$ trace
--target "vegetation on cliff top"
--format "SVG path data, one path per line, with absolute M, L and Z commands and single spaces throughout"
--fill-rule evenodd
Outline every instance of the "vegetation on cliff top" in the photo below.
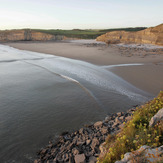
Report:
M 48 30 L 40 29 L 34 29 L 35 31 L 40 32 L 41 32 L 53 35 L 63 35 L 70 38 L 74 38 L 87 39 L 94 39 L 103 34 L 108 33 L 106 32 L 117 31 L 121 31 L 119 30 L 128 31 L 138 31 L 146 29 L 146 27 L 136 27 L 134 28 L 119 28 L 111 29 L 95 30 L 91 30 L 93 29 L 88 30 L 84 30 L 78 29 L 69 30 L 53 29 Z
M 138 108 L 137 109 L 133 115 L 132 120 L 128 122 L 120 133 L 113 135 L 109 135 L 105 143 L 105 147 L 107 151 L 107 153 L 99 159 L 99 162 L 108 163 L 112 163 L 123 158 L 125 153 L 130 152 L 131 152 L 138 149 L 143 145 L 147 145 L 152 147 L 156 147 L 162 145 L 163 143 L 163 124 L 162 122 L 158 123 L 153 127 L 149 127 L 149 122 L 154 115 L 163 107 L 163 91 L 161 91 L 157 98 L 155 98 L 151 101 L 143 105 Z

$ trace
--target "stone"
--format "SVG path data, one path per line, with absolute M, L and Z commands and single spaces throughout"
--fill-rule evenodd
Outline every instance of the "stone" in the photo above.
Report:
M 83 141 L 77 141 L 76 145 L 79 146 L 81 146 L 86 143 Z
M 75 163 L 74 157 L 70 154 L 69 159 L 69 163 Z
M 101 121 L 99 121 L 95 123 L 94 126 L 95 128 L 100 127 L 102 126 L 103 122 Z
M 122 112 L 117 112 L 119 113 L 116 113 L 119 118 L 122 114 Z
M 77 148 L 73 148 L 72 151 L 73 154 L 75 155 L 79 154 L 79 150 Z
M 108 133 L 108 129 L 106 128 L 102 128 L 101 131 L 102 134 L 104 135 Z
M 126 121 L 130 121 L 132 118 L 132 116 L 129 116 L 125 118 Z
M 74 145 L 75 144 L 71 143 L 66 147 L 68 149 L 66 150 L 71 150 Z
M 116 128 L 119 124 L 120 123 L 115 122 L 112 126 L 112 128 Z
M 151 119 L 149 123 L 149 126 L 152 127 L 159 121 L 163 120 L 163 108 L 159 110 Z
M 89 139 L 87 140 L 86 141 L 86 145 L 89 145 L 91 142 L 91 140 Z
M 92 150 L 94 150 L 97 145 L 99 145 L 99 140 L 97 138 L 93 138 L 91 145 Z
M 47 151 L 47 149 L 42 149 L 40 153 L 41 155 L 45 155 Z
M 65 154 L 64 154 L 62 158 L 63 158 L 64 162 L 68 161 L 69 159 L 69 157 L 67 153 Z
M 122 121 L 118 118 L 120 117 L 116 117 L 115 122 L 117 123 L 121 123 Z
M 86 162 L 85 158 L 86 159 L 84 154 L 77 154 L 79 155 L 75 155 L 75 163 L 85 163 Z
M 83 133 L 84 129 L 82 127 L 79 131 L 80 134 L 85 134 Z
M 122 122 L 125 118 L 126 117 L 122 116 L 118 118 L 121 120 Z

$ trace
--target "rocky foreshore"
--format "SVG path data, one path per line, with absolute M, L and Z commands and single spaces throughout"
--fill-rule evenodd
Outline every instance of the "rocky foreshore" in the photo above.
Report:
M 118 132 L 123 128 L 125 122 L 129 121 L 131 119 L 132 115 L 136 108 L 132 108 L 126 112 L 118 112 L 106 117 L 104 121 L 99 121 L 92 125 L 86 126 L 77 131 L 70 133 L 66 132 L 62 134 L 54 144 L 50 142 L 48 146 L 46 148 L 42 149 L 38 152 L 38 159 L 33 162 L 38 163 L 45 163 L 43 162 L 52 163 L 61 163 L 65 162 L 74 163 L 82 163 L 86 162 L 93 163 L 97 161 L 97 157 L 99 156 L 100 152 L 100 145 L 105 142 L 106 138 L 107 138 L 108 134 Z

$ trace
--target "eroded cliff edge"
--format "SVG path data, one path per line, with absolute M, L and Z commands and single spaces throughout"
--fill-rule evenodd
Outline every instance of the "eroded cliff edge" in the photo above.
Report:
M 63 40 L 64 38 L 64 36 L 60 35 L 52 35 L 39 32 L 34 31 L 29 29 L 25 29 L 23 30 L 10 30 L 0 31 L 0 42 L 17 41 L 48 41 L 59 40 Z
M 96 40 L 105 42 L 109 44 L 120 43 L 131 43 L 146 44 L 163 45 L 163 24 L 161 24 L 155 27 L 151 27 L 141 31 L 135 32 L 117 31 L 109 32 L 105 34 L 98 37 L 97 38 Z

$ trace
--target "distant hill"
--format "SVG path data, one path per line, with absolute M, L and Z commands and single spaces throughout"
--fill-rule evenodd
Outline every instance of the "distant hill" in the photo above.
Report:
M 97 30 L 89 29 L 85 30 L 79 29 L 68 30 L 54 29 L 49 30 L 39 29 L 35 29 L 35 31 L 40 32 L 41 32 L 53 35 L 63 35 L 67 37 L 67 38 L 71 38 L 88 39 L 95 39 L 99 36 L 106 33 L 106 32 L 113 31 L 121 31 L 119 30 L 128 31 L 138 31 L 146 29 L 146 27 L 137 27 L 135 28 L 123 28 L 107 29 L 101 29 Z
M 155 27 L 151 27 L 140 31 L 130 31 L 130 32 L 122 30 L 118 31 L 114 31 L 108 32 L 107 33 L 100 36 L 95 40 L 99 41 L 103 41 L 109 44 L 120 43 L 133 43 L 148 44 L 163 45 L 163 24 L 161 24 Z

